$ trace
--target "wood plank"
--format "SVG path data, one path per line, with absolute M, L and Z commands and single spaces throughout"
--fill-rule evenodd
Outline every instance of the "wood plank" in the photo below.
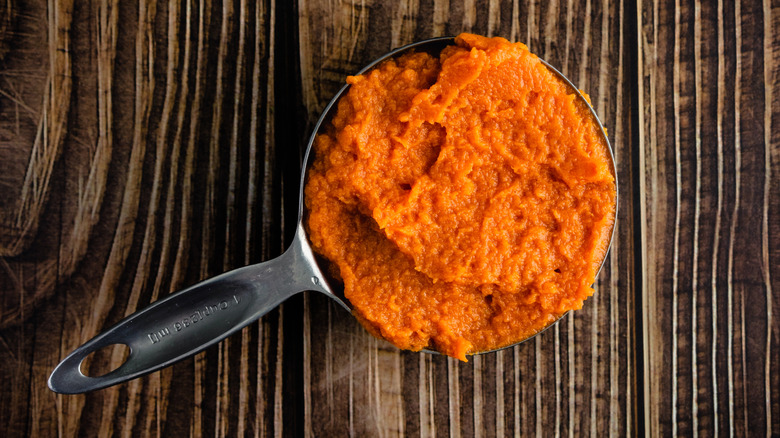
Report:
M 468 364 L 437 356 L 417 358 L 417 354 L 398 351 L 380 342 L 375 348 L 369 335 L 344 312 L 317 295 L 310 297 L 309 331 L 303 335 L 311 349 L 305 377 L 314 392 L 310 407 L 315 435 L 354 434 L 396 435 L 399 430 L 382 416 L 355 418 L 355 388 L 373 381 L 373 373 L 364 366 L 376 354 L 396 356 L 404 363 L 399 389 L 393 376 L 399 361 L 391 359 L 378 375 L 387 377 L 389 385 L 368 385 L 368 403 L 380 402 L 380 412 L 402 411 L 408 434 L 433 433 L 454 436 L 493 436 L 497 434 L 571 434 L 589 432 L 594 435 L 635 433 L 633 339 L 634 288 L 632 170 L 630 89 L 624 5 L 614 2 L 468 2 L 462 5 L 444 2 L 407 1 L 394 4 L 379 2 L 330 2 L 306 0 L 300 8 L 299 15 L 303 100 L 312 121 L 343 82 L 343 78 L 392 48 L 417 40 L 467 31 L 485 34 L 501 33 L 529 43 L 530 49 L 560 68 L 582 88 L 588 91 L 608 128 L 618 162 L 621 198 L 620 218 L 611 254 L 598 281 L 596 295 L 586 303 L 585 308 L 566 317 L 563 321 L 534 340 L 505 351 L 474 357 Z M 438 25 L 435 17 L 448 15 L 448 22 Z M 343 343 L 365 345 L 357 350 Z M 434 25 L 422 19 L 434 16 Z M 391 397 L 400 390 L 404 398 Z M 326 399 L 328 403 L 316 404 L 316 399 Z
M 776 224 L 777 206 L 769 201 L 778 184 L 776 175 L 778 140 L 771 134 L 777 89 L 777 37 L 771 24 L 777 20 L 777 11 L 767 2 L 714 2 L 647 1 L 640 4 L 638 17 L 640 33 L 640 99 L 643 103 L 641 145 L 643 152 L 645 227 L 643 232 L 646 326 L 646 424 L 651 435 L 695 435 L 699 433 L 769 435 L 776 431 L 778 410 L 777 310 L 776 283 L 778 264 L 769 258 L 776 253 Z
M 57 358 L 138 307 L 211 273 L 280 254 L 282 244 L 278 211 L 279 183 L 274 177 L 273 140 L 265 150 L 256 142 L 265 138 L 272 115 L 268 102 L 269 77 L 269 4 L 221 3 L 186 1 L 126 3 L 102 1 L 78 3 L 72 12 L 77 24 L 63 34 L 74 41 L 72 54 L 79 88 L 69 106 L 72 115 L 60 159 L 55 163 L 51 196 L 43 213 L 46 227 L 60 233 L 54 245 L 36 240 L 25 258 L 3 260 L 2 289 L 18 283 L 20 300 L 2 310 L 17 312 L 3 317 L 8 356 L 21 359 L 1 369 L 21 379 L 9 395 L 26 397 L 30 405 L 3 397 L 1 415 L 8 435 L 61 433 L 159 435 L 167 431 L 191 431 L 193 435 L 273 430 L 273 417 L 263 394 L 276 392 L 275 365 L 276 338 L 264 335 L 276 327 L 274 314 L 227 345 L 130 384 L 83 396 L 53 396 L 44 383 Z M 56 8 L 45 3 L 24 5 L 22 18 L 45 23 Z M 121 362 L 121 356 L 109 355 L 93 359 L 93 369 Z M 28 32 L 12 37 L 23 40 L 35 34 Z M 224 80 L 216 71 L 221 59 Z M 46 273 L 50 262 L 55 268 L 52 275 Z M 213 396 L 218 386 L 223 397 Z M 247 224 L 268 230 L 265 234 Z M 233 412 L 242 412 L 241 422 Z

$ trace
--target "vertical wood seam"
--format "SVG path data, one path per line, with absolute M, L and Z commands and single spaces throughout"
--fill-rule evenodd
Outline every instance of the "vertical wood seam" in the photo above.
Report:
M 713 319 L 712 326 L 713 330 L 712 351 L 713 386 L 714 401 L 713 405 L 714 411 L 714 428 L 715 436 L 719 435 L 718 369 L 716 363 L 718 334 L 717 330 L 718 314 L 717 274 L 718 270 L 718 255 L 720 247 L 720 241 L 721 215 L 723 211 L 723 172 L 724 168 L 723 151 L 723 134 L 722 129 L 724 108 L 725 106 L 724 93 L 719 86 L 717 90 L 716 115 L 717 161 L 717 209 L 714 232 L 711 281 L 712 285 L 712 295 L 713 301 L 712 305 Z M 719 18 L 717 33 L 718 53 L 724 53 L 724 37 L 723 20 Z M 723 83 L 725 79 L 725 68 L 723 56 L 718 56 L 718 83 Z M 723 0 L 718 0 L 717 7 L 718 17 L 723 17 Z
M 504 390 L 504 360 L 505 350 L 502 349 L 496 352 L 496 437 L 502 437 L 506 435 L 505 426 L 505 419 Z
M 241 107 L 240 103 L 244 93 L 244 78 L 246 43 L 247 0 L 240 0 L 238 16 L 238 44 L 236 56 L 233 101 L 233 113 L 229 147 L 228 182 L 228 189 L 226 203 L 225 238 L 225 249 L 223 255 L 223 266 L 226 271 L 235 267 L 233 252 L 235 248 L 236 232 L 234 225 L 236 213 L 236 192 L 239 178 L 238 163 L 238 150 L 241 136 L 239 132 Z M 239 436 L 245 436 L 245 419 L 247 410 L 248 390 L 244 379 L 240 377 L 238 389 L 237 429 L 235 433 Z M 242 353 L 239 360 L 239 376 L 248 375 L 248 357 Z M 240 351 L 244 351 L 245 345 L 248 349 L 248 328 L 240 331 Z M 226 395 L 227 401 L 232 397 L 229 388 L 229 373 L 225 378 Z M 229 422 L 226 421 L 225 431 L 229 430 Z M 246 213 L 251 215 L 248 208 Z M 231 411 L 228 406 L 227 412 Z M 225 343 L 228 348 L 229 343 Z M 226 416 L 226 420 L 230 419 Z
M 699 385 L 698 378 L 698 362 L 697 358 L 698 344 L 698 271 L 699 249 L 700 213 L 701 183 L 701 123 L 702 113 L 701 72 L 703 64 L 701 54 L 701 7 L 700 0 L 696 0 L 694 4 L 694 58 L 695 114 L 694 128 L 695 138 L 695 184 L 694 217 L 692 260 L 692 293 L 691 328 L 692 336 L 691 349 L 692 386 L 693 390 L 692 399 L 692 417 L 693 437 L 698 438 L 698 410 L 699 398 L 698 389 Z
M 645 57 L 644 47 L 647 43 L 644 37 L 644 31 L 642 15 L 644 7 L 642 0 L 637 0 L 635 4 L 634 19 L 636 44 L 634 48 L 636 52 L 634 61 L 636 66 L 635 80 L 637 85 L 637 113 L 636 117 L 638 134 L 638 164 L 639 176 L 638 180 L 639 198 L 635 201 L 639 202 L 640 268 L 642 282 L 639 286 L 642 293 L 640 297 L 642 331 L 638 350 L 643 350 L 641 367 L 642 371 L 642 393 L 645 400 L 640 400 L 644 411 L 640 413 L 643 421 L 645 436 L 650 436 L 654 430 L 652 420 L 655 408 L 653 399 L 650 390 L 651 386 L 650 357 L 652 352 L 650 348 L 650 321 L 649 317 L 653 310 L 653 303 L 648 299 L 653 285 L 647 282 L 649 269 L 648 264 L 649 247 L 648 234 L 654 230 L 647 225 L 647 169 L 645 120 L 645 92 L 644 83 L 645 73 L 644 69 Z M 649 89 L 651 104 L 653 99 L 653 84 L 651 80 Z M 653 112 L 650 116 L 650 132 L 653 132 Z
M 619 237 L 612 242 L 616 250 L 610 254 L 611 269 L 610 300 L 610 319 L 611 323 L 610 350 L 610 392 L 611 396 L 610 413 L 620 412 L 618 381 L 620 377 L 613 374 L 619 367 L 618 329 L 617 325 L 619 302 L 618 298 L 620 269 L 616 254 L 620 254 L 622 250 L 620 243 L 619 223 L 616 219 L 613 234 Z M 623 89 L 620 85 L 624 83 L 624 29 L 623 24 L 625 19 L 622 1 L 618 9 L 618 51 L 617 88 L 615 102 L 615 141 L 612 148 L 618 166 L 622 163 L 617 152 L 617 139 L 624 139 L 625 134 L 622 129 L 623 111 Z M 626 406 L 625 435 L 632 435 L 631 421 L 632 421 L 630 404 L 634 402 L 632 398 L 631 383 L 632 367 L 637 365 L 629 359 L 626 362 L 626 403 L 630 406 Z M 619 434 L 619 420 L 617 415 L 610 415 L 610 434 Z M 627 266 L 631 267 L 633 262 L 633 254 L 629 252 Z M 632 336 L 630 329 L 626 337 L 628 342 Z M 632 278 L 630 271 L 626 271 L 626 278 Z M 631 351 L 630 342 L 626 351 Z M 631 181 L 632 187 L 636 181 Z M 634 172 L 630 173 L 634 178 Z
M 604 114 L 606 113 L 607 88 L 606 84 L 608 73 L 603 70 L 608 61 L 609 33 L 608 21 L 609 11 L 608 0 L 602 0 L 601 5 L 601 23 L 599 71 L 598 92 L 598 112 Z M 598 316 L 598 303 L 603 302 L 607 305 L 609 301 L 600 296 L 594 307 L 593 324 L 594 331 L 592 335 L 594 351 L 598 349 L 598 340 L 601 336 L 599 324 L 597 324 Z M 609 411 L 610 425 L 617 419 L 618 412 Z M 618 222 L 616 218 L 614 225 L 613 236 L 618 232 Z M 611 378 L 609 386 L 608 384 L 610 396 L 613 392 L 612 382 L 615 380 Z M 610 279 L 614 278 L 616 269 L 610 269 Z M 617 251 L 618 245 L 616 242 L 612 242 L 613 248 Z M 614 289 L 610 287 L 610 296 L 614 295 Z M 608 375 L 612 373 L 612 368 L 610 365 Z M 610 317 L 610 328 L 614 320 Z M 592 371 L 598 370 L 598 368 L 594 367 Z M 611 268 L 615 266 L 610 262 Z M 596 386 L 594 382 L 593 386 L 594 390 Z M 598 377 L 597 373 L 593 374 Z M 615 178 L 617 182 L 617 174 Z M 611 332 L 615 332 L 612 328 Z
M 513 372 L 514 382 L 513 405 L 515 422 L 514 423 L 514 436 L 520 436 L 521 419 L 520 412 L 520 375 L 519 371 L 520 367 L 519 356 L 519 348 L 516 344 L 512 349 L 513 353 Z
M 534 372 L 535 376 L 535 411 L 535 437 L 540 438 L 543 436 L 542 427 L 542 389 L 541 374 L 542 370 L 541 363 L 541 338 L 537 335 L 534 339 L 534 348 L 535 368 Z
M 274 178 L 275 144 L 275 121 L 273 112 L 275 97 L 275 81 L 276 61 L 275 57 L 276 25 L 276 5 L 275 1 L 269 1 L 268 37 L 266 70 L 268 75 L 266 87 L 265 106 L 265 126 L 263 176 L 263 187 L 271 186 Z M 272 254 L 272 241 L 267 236 L 271 235 L 272 220 L 270 212 L 274 210 L 274 197 L 264 189 L 262 201 L 261 250 L 264 259 L 268 259 Z M 281 371 L 278 367 L 280 361 L 278 357 L 282 344 L 280 339 L 277 345 L 277 356 L 276 367 L 273 383 L 273 396 L 272 400 L 276 401 L 281 390 Z M 261 321 L 258 330 L 259 341 L 266 349 L 270 343 L 272 334 L 270 329 L 266 330 Z M 275 434 L 282 435 L 277 430 L 277 424 L 280 420 L 281 415 L 274 404 L 271 425 Z M 257 430 L 257 436 L 270 436 L 265 422 L 261 422 Z M 261 412 L 265 412 L 267 396 L 259 398 L 258 408 Z M 270 357 L 263 356 L 263 369 L 270 368 Z M 278 325 L 282 324 L 283 303 L 278 313 Z M 259 397 L 264 387 L 259 380 L 257 389 Z
M 459 438 L 461 430 L 460 415 L 460 402 L 459 398 L 460 394 L 459 377 L 459 371 L 458 364 L 454 358 L 446 357 L 448 373 L 447 374 L 448 379 L 449 409 L 449 420 L 450 438 Z
M 679 263 L 681 200 L 681 188 L 682 182 L 681 178 L 680 125 L 680 36 L 681 19 L 680 0 L 675 0 L 674 23 L 673 76 L 673 100 L 674 122 L 674 161 L 675 183 L 675 212 L 673 246 L 672 271 L 672 326 L 671 335 L 672 345 L 671 349 L 672 359 L 672 425 L 672 436 L 678 436 L 678 414 L 677 410 L 678 396 L 678 341 L 677 337 L 679 318 L 678 312 L 679 308 L 678 294 L 679 290 L 679 272 L 677 268 Z
M 735 172 L 734 203 L 731 219 L 730 235 L 728 255 L 727 284 L 727 301 L 728 323 L 728 354 L 727 358 L 729 385 L 729 415 L 730 433 L 734 435 L 734 382 L 733 359 L 734 324 L 733 307 L 733 278 L 734 260 L 733 255 L 740 200 L 740 189 L 741 177 L 740 173 L 741 163 L 740 105 L 741 95 L 741 39 L 740 4 L 737 0 L 734 7 L 735 27 L 735 48 L 736 52 L 734 102 L 734 131 L 735 159 L 734 168 Z
M 474 423 L 473 428 L 473 437 L 480 438 L 482 435 L 483 430 L 482 413 L 482 402 L 483 398 L 482 387 L 482 381 L 483 361 L 482 356 L 478 355 L 473 356 L 473 362 L 473 419 Z
M 560 436 L 561 420 L 561 370 L 560 337 L 560 329 L 557 323 L 554 326 L 554 367 L 555 389 L 555 403 L 554 428 L 556 437 Z
M 205 62 L 205 56 L 208 51 L 205 45 L 208 40 L 205 35 L 208 25 L 205 18 L 208 0 L 199 0 L 198 5 L 198 23 L 197 54 L 195 76 L 195 87 L 193 101 L 190 108 L 190 127 L 187 146 L 185 170 L 181 208 L 181 218 L 182 224 L 188 224 L 192 215 L 191 200 L 194 176 L 195 144 L 201 106 L 202 87 Z M 205 390 L 203 383 L 205 376 L 205 352 L 196 355 L 193 365 L 193 412 L 190 424 L 190 436 L 199 437 L 203 436 L 203 410 L 202 406 Z M 184 267 L 189 256 L 189 239 L 179 239 L 173 274 L 174 279 L 178 276 L 184 277 Z M 199 269 L 201 278 L 205 277 L 205 261 L 201 259 Z
M 304 353 L 303 362 L 303 373 L 304 421 L 304 428 L 303 432 L 305 437 L 309 437 L 313 436 L 312 416 L 311 385 L 311 318 L 310 314 L 311 310 L 309 293 L 304 292 L 303 297 L 303 349 Z
M 772 45 L 771 6 L 769 0 L 763 0 L 763 34 L 763 38 L 764 112 L 764 164 L 765 170 L 764 181 L 762 235 L 762 268 L 764 276 L 767 320 L 764 372 L 764 380 L 766 419 L 766 431 L 767 437 L 772 436 L 772 413 L 770 375 L 771 377 L 771 348 L 773 315 L 772 288 L 769 255 L 769 225 L 768 218 L 770 183 L 772 174 L 771 163 L 771 136 L 773 87 L 771 70 L 772 62 Z
M 284 324 L 284 303 L 282 303 L 278 309 L 277 345 L 275 369 L 274 390 L 274 397 L 273 424 L 274 428 L 273 433 L 275 437 L 283 437 L 283 413 L 282 409 L 283 403 L 283 362 L 284 356 L 283 352 L 284 338 L 283 328 Z
M 349 438 L 355 438 L 355 429 L 354 425 L 355 419 L 354 392 L 354 337 L 349 337 L 349 349 L 348 362 L 349 366 L 348 371 L 349 382 L 348 387 L 348 422 Z
M 218 171 L 222 165 L 219 152 L 221 144 L 221 125 L 223 121 L 223 107 L 225 100 L 225 65 L 228 59 L 228 48 L 232 27 L 233 16 L 232 1 L 225 1 L 222 5 L 222 15 L 221 19 L 216 71 L 216 80 L 212 113 L 212 121 L 208 146 L 208 169 L 206 179 L 206 194 L 204 212 L 202 251 L 202 265 L 206 270 L 201 272 L 206 275 L 210 275 L 211 271 L 209 260 L 209 254 L 214 251 L 214 233 L 212 233 L 213 221 L 216 214 Z M 217 388 L 215 417 L 215 436 L 223 436 L 227 434 L 228 422 L 226 417 L 229 411 L 229 391 L 228 384 L 229 364 L 227 360 L 230 346 L 230 339 L 226 339 L 218 346 L 217 371 Z

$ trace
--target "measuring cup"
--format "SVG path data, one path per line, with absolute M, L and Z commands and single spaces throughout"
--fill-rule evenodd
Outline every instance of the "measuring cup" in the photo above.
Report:
M 76 349 L 55 368 L 48 381 L 49 388 L 57 393 L 74 394 L 97 390 L 133 379 L 171 365 L 195 354 L 217 343 L 258 319 L 290 297 L 304 290 L 321 292 L 334 300 L 346 310 L 352 311 L 342 294 L 343 286 L 321 269 L 311 249 L 303 223 L 305 211 L 304 194 L 307 172 L 313 161 L 312 146 L 319 130 L 335 113 L 339 99 L 350 86 L 345 85 L 330 101 L 316 124 L 306 150 L 300 186 L 298 223 L 296 233 L 291 245 L 281 256 L 268 261 L 234 270 L 206 280 L 170 295 L 127 317 Z M 96 351 L 115 344 L 125 344 L 130 351 L 126 361 L 117 369 L 98 377 L 85 376 L 81 370 L 81 365 L 85 358 Z M 454 44 L 454 37 L 441 37 L 418 42 L 394 50 L 374 61 L 357 74 L 363 74 L 382 62 L 411 50 L 424 51 L 437 56 L 444 47 Z M 595 123 L 601 128 L 601 123 L 590 105 L 571 82 L 547 63 L 541 61 L 555 74 L 565 81 L 590 109 Z M 609 148 L 615 177 L 614 159 L 605 133 L 604 139 Z

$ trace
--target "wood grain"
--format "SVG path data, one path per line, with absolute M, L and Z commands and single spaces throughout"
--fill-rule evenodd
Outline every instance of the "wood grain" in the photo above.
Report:
M 590 0 L 476 0 L 330 1 L 164 0 L 0 1 L 0 379 L 0 436 L 493 436 L 776 435 L 780 430 L 780 283 L 780 89 L 780 5 L 776 1 Z M 350 315 L 319 294 L 300 294 L 220 345 L 159 373 L 89 395 L 59 396 L 45 388 L 49 372 L 69 351 L 126 315 L 175 290 L 228 269 L 273 258 L 288 245 L 295 230 L 301 161 L 312 124 L 346 77 L 390 49 L 417 40 L 467 31 L 523 42 L 588 92 L 609 133 L 618 168 L 620 203 L 612 249 L 586 306 L 527 343 L 460 362 L 440 356 L 403 352 L 368 335 Z M 87 365 L 94 374 L 123 362 L 122 350 L 97 353 Z
M 7 68 L 4 72 L 5 87 L 0 95 L 4 102 L 1 112 L 5 171 L 0 179 L 0 257 L 20 255 L 31 243 L 44 217 L 43 210 L 50 195 L 55 163 L 60 156 L 67 129 L 68 114 L 72 88 L 71 29 L 72 2 L 42 2 L 36 5 L 25 5 L 42 8 L 48 13 L 41 17 L 28 17 L 29 9 L 6 8 L 7 19 L 22 32 L 41 33 L 48 36 L 39 41 L 22 44 L 18 52 L 8 53 L 3 61 Z M 34 289 L 30 296 L 4 294 L 0 326 L 18 322 L 21 315 L 30 313 L 34 306 L 51 295 L 61 273 L 67 276 L 72 273 L 79 256 L 84 254 L 79 243 L 85 234 L 72 234 L 68 242 L 49 242 L 48 248 L 36 252 L 35 262 L 26 264 L 42 275 L 35 275 L 33 282 L 29 277 L 11 274 L 10 266 L 6 268 L 16 290 Z M 72 257 L 73 250 L 61 261 L 58 247 L 61 243 L 65 246 L 75 247 L 76 257 Z M 91 224 L 88 220 L 75 221 L 73 228 L 88 231 Z M 54 233 L 41 233 L 40 240 L 55 238 Z M 44 222 L 44 229 L 53 224 Z M 82 198 L 83 202 L 89 203 L 90 199 Z
M 396 4 L 356 2 L 338 4 L 308 1 L 299 20 L 304 102 L 311 106 L 309 114 L 316 115 L 342 83 L 342 78 L 394 47 L 436 35 L 422 17 L 448 15 L 450 22 L 441 29 L 445 35 L 468 31 L 489 35 L 511 31 L 527 37 L 531 50 L 563 70 L 580 87 L 588 91 L 612 135 L 621 181 L 621 213 L 612 252 L 598 281 L 597 293 L 582 310 L 569 315 L 558 326 L 529 342 L 502 352 L 475 357 L 467 364 L 436 356 L 420 360 L 415 353 L 398 352 L 390 346 L 380 345 L 389 367 L 378 371 L 379 375 L 392 376 L 398 362 L 404 363 L 399 389 L 392 385 L 375 388 L 380 394 L 354 392 L 355 381 L 369 386 L 376 371 L 365 368 L 376 348 L 359 325 L 323 298 L 312 296 L 312 327 L 307 344 L 312 346 L 305 379 L 320 383 L 327 405 L 311 404 L 312 418 L 326 437 L 348 432 L 361 436 L 398 433 L 393 414 L 376 416 L 361 414 L 349 408 L 357 403 L 384 413 L 402 412 L 407 435 L 431 432 L 431 415 L 436 434 L 471 436 L 516 434 L 574 434 L 586 431 L 594 435 L 636 433 L 633 403 L 634 369 L 633 357 L 624 353 L 632 350 L 634 320 L 633 281 L 632 175 L 630 137 L 631 108 L 624 103 L 630 94 L 627 69 L 629 59 L 624 38 L 625 9 L 619 4 L 607 2 L 519 4 L 492 2 L 455 9 L 453 4 L 410 2 Z M 386 38 L 382 38 L 383 17 L 392 17 Z M 389 396 L 406 387 L 408 396 L 399 399 Z M 328 321 L 324 329 L 317 330 L 315 321 Z M 349 379 L 344 379 L 339 369 L 349 369 Z M 427 378 L 431 366 L 435 370 L 433 380 Z M 339 345 L 349 338 L 349 348 Z
M 778 433 L 779 402 L 777 298 L 777 264 L 778 209 L 772 195 L 780 184 L 775 172 L 780 144 L 771 126 L 777 115 L 777 36 L 773 34 L 778 12 L 769 2 L 644 2 L 639 6 L 640 106 L 644 109 L 641 142 L 645 225 L 643 232 L 644 289 L 646 332 L 646 424 L 651 435 L 729 434 L 760 436 Z

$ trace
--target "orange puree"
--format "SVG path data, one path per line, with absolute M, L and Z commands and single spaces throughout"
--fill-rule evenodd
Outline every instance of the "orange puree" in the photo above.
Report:
M 592 285 L 609 242 L 614 219 L 616 187 L 608 148 L 586 105 L 523 44 L 512 44 L 504 39 L 463 34 L 437 58 L 425 53 L 410 53 L 385 62 L 367 74 L 347 78 L 351 86 L 326 132 L 315 138 L 316 157 L 305 190 L 310 239 L 315 250 L 333 262 L 355 314 L 368 330 L 404 349 L 419 350 L 427 347 L 466 361 L 465 355 L 510 345 L 538 332 L 569 310 L 581 308 L 584 300 L 593 293 Z

